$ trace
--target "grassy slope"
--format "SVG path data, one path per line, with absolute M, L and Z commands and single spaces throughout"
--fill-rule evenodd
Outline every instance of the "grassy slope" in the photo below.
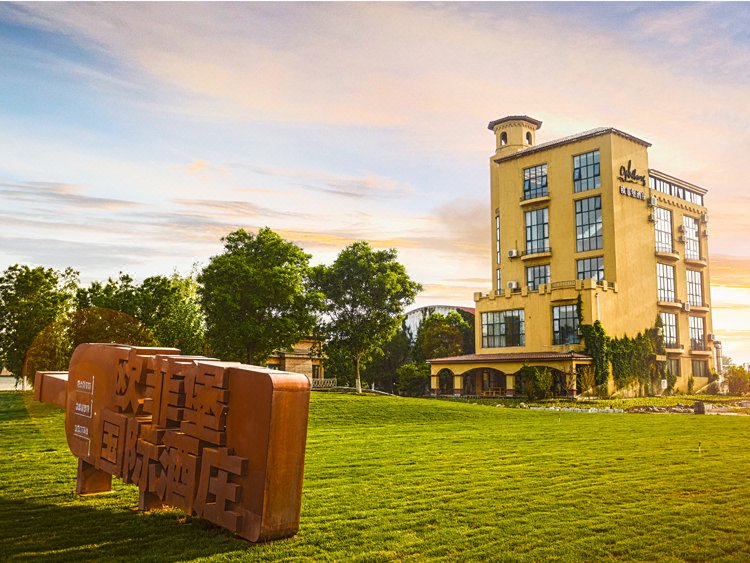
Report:
M 73 494 L 76 462 L 66 447 L 62 411 L 34 402 L 30 395 L 4 391 L 0 398 L 0 557 L 15 560 L 142 560 L 169 561 L 199 559 L 229 560 L 328 559 L 335 560 L 466 559 L 481 560 L 702 559 L 750 560 L 750 417 L 592 414 L 502 409 L 443 401 L 313 393 L 300 533 L 292 539 L 261 545 L 248 544 L 207 523 L 176 510 L 141 514 L 135 512 L 136 490 L 115 481 L 115 493 L 84 498 Z

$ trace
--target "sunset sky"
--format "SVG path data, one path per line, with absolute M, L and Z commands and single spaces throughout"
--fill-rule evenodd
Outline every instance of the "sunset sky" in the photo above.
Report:
M 425 286 L 416 304 L 473 305 L 472 293 L 491 287 L 488 157 L 494 152 L 494 138 L 486 123 L 503 115 L 524 114 L 543 121 L 537 144 L 600 126 L 612 126 L 651 142 L 650 166 L 708 189 L 711 272 L 715 330 L 728 357 L 750 363 L 750 197 L 743 173 L 750 145 L 750 3 L 462 3 L 458 4 L 344 3 L 168 3 L 150 4 L 0 3 L 0 270 L 13 263 L 76 268 L 84 283 L 126 271 L 139 279 L 152 274 L 188 273 L 221 250 L 220 237 L 239 227 L 252 230 L 267 225 L 312 253 L 314 263 L 330 262 L 345 245 L 362 238 L 378 248 L 395 247 L 412 277 Z

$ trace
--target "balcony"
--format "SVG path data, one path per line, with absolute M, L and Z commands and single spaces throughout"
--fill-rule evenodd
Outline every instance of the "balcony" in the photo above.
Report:
M 710 309 L 710 305 L 706 303 L 699 303 L 688 301 L 690 308 L 690 312 L 704 313 L 708 313 Z
M 707 266 L 709 264 L 705 258 L 688 257 L 687 254 L 684 258 L 684 262 L 688 265 L 695 267 L 700 267 L 702 268 Z
M 533 190 L 529 192 L 525 192 L 523 196 L 520 197 L 520 206 L 523 207 L 528 205 L 532 205 L 536 203 L 544 203 L 550 201 L 550 197 L 547 189 L 541 189 L 539 190 Z
M 701 339 L 690 339 L 690 348 L 691 354 L 698 355 L 710 355 L 711 351 L 708 344 L 705 340 Z
M 522 251 L 520 252 L 521 260 L 524 261 L 531 260 L 539 258 L 547 258 L 551 256 L 552 250 L 548 247 L 534 249 Z
M 656 246 L 655 253 L 657 257 L 665 261 L 669 261 L 674 262 L 679 260 L 680 256 L 679 251 L 676 250 L 672 244 L 662 243 L 657 243 Z

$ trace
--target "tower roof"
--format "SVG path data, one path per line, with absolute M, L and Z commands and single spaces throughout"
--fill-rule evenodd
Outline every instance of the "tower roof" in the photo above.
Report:
M 493 131 L 497 125 L 511 121 L 525 121 L 532 125 L 537 129 L 541 128 L 542 122 L 528 116 L 508 116 L 489 122 L 488 127 L 489 130 Z

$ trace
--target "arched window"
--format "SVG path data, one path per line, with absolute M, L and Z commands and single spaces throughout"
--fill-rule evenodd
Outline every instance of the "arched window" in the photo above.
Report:
M 503 146 L 507 145 L 507 132 L 502 132 L 501 135 L 501 145 Z
M 529 145 L 533 144 L 532 143 L 532 137 L 531 132 L 527 132 L 526 135 L 526 143 Z

